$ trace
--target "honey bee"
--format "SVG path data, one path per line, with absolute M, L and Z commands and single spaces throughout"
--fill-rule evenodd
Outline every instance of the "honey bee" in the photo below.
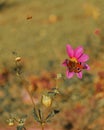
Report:
M 69 71 L 72 72 L 78 73 L 82 71 L 84 69 L 86 69 L 86 67 L 84 63 L 80 62 L 76 62 L 66 59 L 66 63 Z

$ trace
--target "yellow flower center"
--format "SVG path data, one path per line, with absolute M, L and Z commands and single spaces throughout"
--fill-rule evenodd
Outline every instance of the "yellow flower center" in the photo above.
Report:
M 73 56 L 70 60 L 70 61 L 75 62 L 77 63 L 77 59 L 74 57 Z

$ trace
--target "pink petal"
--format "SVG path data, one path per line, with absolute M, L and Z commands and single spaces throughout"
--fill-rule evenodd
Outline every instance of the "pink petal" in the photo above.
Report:
M 82 72 L 78 72 L 80 73 L 76 73 L 77 77 L 81 79 L 82 77 Z
M 80 46 L 78 47 L 74 50 L 74 56 L 77 58 L 79 58 L 83 53 L 84 52 L 83 47 Z
M 67 66 L 67 64 L 66 59 L 62 64 L 62 66 Z
M 85 54 L 82 54 L 78 59 L 79 62 L 86 62 L 89 58 L 89 56 Z
M 67 78 L 69 78 L 69 79 L 73 77 L 74 76 L 74 72 L 69 72 L 69 70 L 67 70 L 66 73 Z
M 87 64 L 85 64 L 85 68 L 86 70 L 90 70 L 90 66 Z
M 71 59 L 74 55 L 74 51 L 73 48 L 69 45 L 67 43 L 66 50 L 68 55 Z

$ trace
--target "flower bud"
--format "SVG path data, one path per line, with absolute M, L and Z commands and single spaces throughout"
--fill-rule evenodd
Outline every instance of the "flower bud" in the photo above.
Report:
M 21 57 L 16 57 L 15 60 L 17 62 L 21 61 Z
M 57 74 L 57 79 L 58 79 L 62 78 L 62 74 L 60 73 Z
M 50 96 L 44 95 L 42 97 L 42 104 L 47 107 L 50 107 L 52 104 L 52 100 Z
M 8 125 L 11 126 L 15 125 L 14 124 L 14 120 L 12 119 L 8 119 L 7 122 L 8 120 Z

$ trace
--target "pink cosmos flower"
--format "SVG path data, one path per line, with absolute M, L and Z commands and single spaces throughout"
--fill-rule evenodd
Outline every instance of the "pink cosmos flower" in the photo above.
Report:
M 75 73 L 77 76 L 77 77 L 81 79 L 82 77 L 82 70 L 84 69 L 88 70 L 91 68 L 85 63 L 89 58 L 90 57 L 86 54 L 84 54 L 84 51 L 82 46 L 80 46 L 75 49 L 72 48 L 71 45 L 67 44 L 66 49 L 68 55 L 70 59 L 66 59 L 62 64 L 62 65 L 67 67 L 66 75 L 68 79 L 69 77 L 69 79 L 73 77 Z

